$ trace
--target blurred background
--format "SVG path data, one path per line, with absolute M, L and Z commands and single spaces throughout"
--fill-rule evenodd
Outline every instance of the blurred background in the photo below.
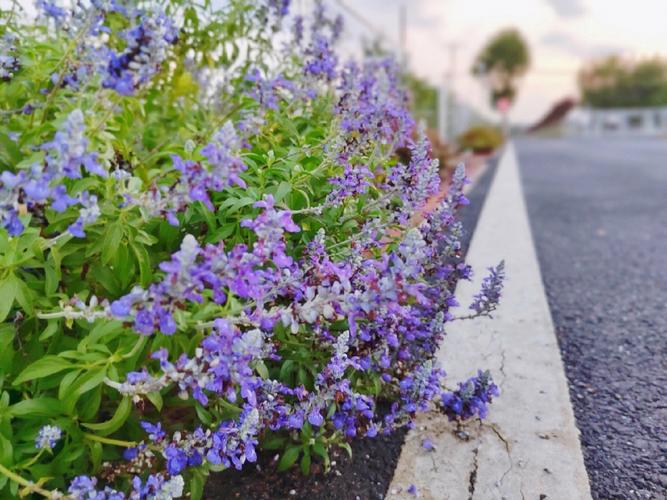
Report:
M 513 128 L 557 135 L 616 133 L 628 134 L 667 135 L 667 90 L 667 31 L 663 28 L 667 14 L 667 2 L 656 0 L 637 0 L 630 3 L 622 0 L 509 0 L 502 2 L 486 0 L 333 0 L 328 4 L 344 14 L 347 21 L 343 47 L 351 55 L 363 50 L 392 51 L 403 63 L 411 86 L 415 111 L 443 139 L 453 141 L 472 126 L 482 124 L 502 126 L 505 119 Z M 296 0 L 296 7 L 306 10 L 311 7 L 312 0 Z M 512 46 L 512 36 L 524 46 L 524 53 Z

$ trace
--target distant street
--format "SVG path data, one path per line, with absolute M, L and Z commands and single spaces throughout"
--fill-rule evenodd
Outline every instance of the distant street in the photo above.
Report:
M 516 142 L 530 218 L 549 301 L 562 352 L 594 498 L 666 498 L 667 484 L 667 139 L 522 139 Z

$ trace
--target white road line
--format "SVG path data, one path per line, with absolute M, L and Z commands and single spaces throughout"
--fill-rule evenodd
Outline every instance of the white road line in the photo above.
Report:
M 502 392 L 492 405 L 486 421 L 468 423 L 462 428 L 470 438 L 466 441 L 455 435 L 456 428 L 441 413 L 431 412 L 420 417 L 415 428 L 409 432 L 387 498 L 415 498 L 407 490 L 410 485 L 416 485 L 419 498 L 460 500 L 473 499 L 579 500 L 591 498 L 566 380 L 529 225 L 514 147 L 510 142 L 504 151 L 473 237 L 467 259 L 477 272 L 473 283 L 460 283 L 457 292 L 459 300 L 467 308 L 488 267 L 505 258 L 507 278 L 501 305 L 494 317 L 452 323 L 437 357 L 449 376 L 450 385 L 474 375 L 478 367 L 490 369 Z M 436 445 L 436 451 L 426 451 L 421 444 L 427 436 Z

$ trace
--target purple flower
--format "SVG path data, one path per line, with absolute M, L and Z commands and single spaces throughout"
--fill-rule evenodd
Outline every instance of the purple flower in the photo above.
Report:
M 500 393 L 498 387 L 494 384 L 489 371 L 483 371 L 479 370 L 477 375 L 459 384 L 459 389 L 453 392 L 444 392 L 441 396 L 442 409 L 450 420 L 464 420 L 478 415 L 481 420 L 486 417 L 488 410 L 488 406 L 492 401 L 493 397 L 497 397 Z
M 110 310 L 111 314 L 119 318 L 123 318 L 130 315 L 133 302 L 129 296 L 125 296 L 118 300 L 112 302 L 110 306 Z
M 160 307 L 159 306 L 157 312 L 159 327 L 160 332 L 166 335 L 173 335 L 176 331 L 176 324 L 171 313 Z
M 154 442 L 161 441 L 165 436 L 165 432 L 162 430 L 161 423 L 153 424 L 149 422 L 141 421 L 141 426 L 148 434 L 150 440 Z
M 134 326 L 135 330 L 142 334 L 149 335 L 153 333 L 155 327 L 153 315 L 146 309 L 142 309 L 137 312 L 135 317 Z
M 122 95 L 129 96 L 134 94 L 135 90 L 149 82 L 159 71 L 162 65 L 169 55 L 169 47 L 177 41 L 177 30 L 172 20 L 163 13 L 159 12 L 143 16 L 140 23 L 127 30 L 123 35 L 128 46 L 121 54 L 107 48 L 101 70 L 103 77 L 102 85 L 106 88 L 110 88 Z
M 76 198 L 69 196 L 66 187 L 61 183 L 64 177 L 77 178 L 82 177 L 82 167 L 88 172 L 95 175 L 106 176 L 106 172 L 99 164 L 94 153 L 87 152 L 87 140 L 84 135 L 85 127 L 83 114 L 78 108 L 69 114 L 56 134 L 53 140 L 40 147 L 47 152 L 44 165 L 35 164 L 28 170 L 22 170 L 15 174 L 8 171 L 3 172 L 0 177 L 0 223 L 13 236 L 20 234 L 24 228 L 18 217 L 18 207 L 24 204 L 29 212 L 50 202 L 54 210 L 61 212 L 73 205 L 81 205 L 78 219 L 68 227 L 68 231 L 77 237 L 85 237 L 84 227 L 95 222 L 100 214 L 96 196 L 84 191 Z
M 58 24 L 67 18 L 67 11 L 60 7 L 56 5 L 54 1 L 50 0 L 37 0 L 36 7 L 46 16 L 54 19 L 56 22 Z
M 279 75 L 272 79 L 264 78 L 259 70 L 255 68 L 246 74 L 245 79 L 251 86 L 247 94 L 258 103 L 266 110 L 277 110 L 281 99 L 281 93 L 284 93 L 285 91 L 294 93 L 296 90 L 293 83 Z
M 162 498 L 166 499 L 175 498 L 182 498 L 184 487 L 184 481 L 182 475 L 177 475 L 168 479 L 161 473 L 149 474 L 144 482 L 139 476 L 135 476 L 132 481 L 132 491 L 129 497 L 132 500 L 155 499 Z
M 35 447 L 39 449 L 53 449 L 62 436 L 62 430 L 56 426 L 46 425 L 41 427 L 35 441 Z
M 77 199 L 70 196 L 69 195 L 64 185 L 58 185 L 51 191 L 52 200 L 51 207 L 58 212 L 62 212 L 66 210 L 69 206 L 75 205 L 78 201 Z
M 16 73 L 20 69 L 21 65 L 19 60 L 16 56 L 17 48 L 15 44 L 16 40 L 16 35 L 8 31 L 0 39 L 0 81 L 10 81 Z
M 107 172 L 98 165 L 95 153 L 86 152 L 88 142 L 84 135 L 85 129 L 84 115 L 80 109 L 76 109 L 69 114 L 60 130 L 56 132 L 54 140 L 43 145 L 42 148 L 48 151 L 46 158 L 47 168 L 45 172 L 47 179 L 62 176 L 73 178 L 80 178 L 82 165 L 88 172 L 106 177 Z
M 423 439 L 422 442 L 422 447 L 425 449 L 430 451 L 435 449 L 435 446 L 430 438 L 426 437 L 428 438 Z
M 211 141 L 201 151 L 202 155 L 207 159 L 211 169 L 211 175 L 207 180 L 207 188 L 217 191 L 221 190 L 225 187 L 235 184 L 241 187 L 246 187 L 245 183 L 238 174 L 248 168 L 237 155 L 242 145 L 239 137 L 231 122 L 227 121 L 222 127 L 213 137 Z
M 69 485 L 68 491 L 75 499 L 96 498 L 95 496 L 90 496 L 96 492 L 97 478 L 82 475 L 74 478 Z
M 489 274 L 483 280 L 480 292 L 474 296 L 473 302 L 469 308 L 475 311 L 477 315 L 485 315 L 490 316 L 493 311 L 497 308 L 501 297 L 501 293 L 504 285 L 505 274 L 504 269 L 504 261 L 502 261 L 495 267 L 489 268 Z
M 322 426 L 324 423 L 324 419 L 318 409 L 313 409 L 308 416 L 308 421 L 311 425 L 316 426 Z
M 188 457 L 186 453 L 182 450 L 173 445 L 171 445 L 166 448 L 164 454 L 167 461 L 167 469 L 170 475 L 176 475 L 180 473 L 188 464 Z

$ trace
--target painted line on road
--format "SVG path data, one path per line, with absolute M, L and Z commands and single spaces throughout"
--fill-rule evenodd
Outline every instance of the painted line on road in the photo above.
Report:
M 467 307 L 478 290 L 486 268 L 505 258 L 507 278 L 501 304 L 493 319 L 485 318 L 452 323 L 437 356 L 440 365 L 446 369 L 451 384 L 474 375 L 478 367 L 491 369 L 502 395 L 494 401 L 484 422 L 471 422 L 458 429 L 443 414 L 433 411 L 419 416 L 414 429 L 409 432 L 387 495 L 388 499 L 415 498 L 407 489 L 414 484 L 421 499 L 541 499 L 568 500 L 591 499 L 590 491 L 562 362 L 538 264 L 525 204 L 514 146 L 509 142 L 504 152 L 474 233 L 467 260 L 477 272 L 474 281 L 460 283 L 456 294 L 463 305 Z M 425 450 L 421 444 L 427 437 L 436 446 L 434 451 Z

